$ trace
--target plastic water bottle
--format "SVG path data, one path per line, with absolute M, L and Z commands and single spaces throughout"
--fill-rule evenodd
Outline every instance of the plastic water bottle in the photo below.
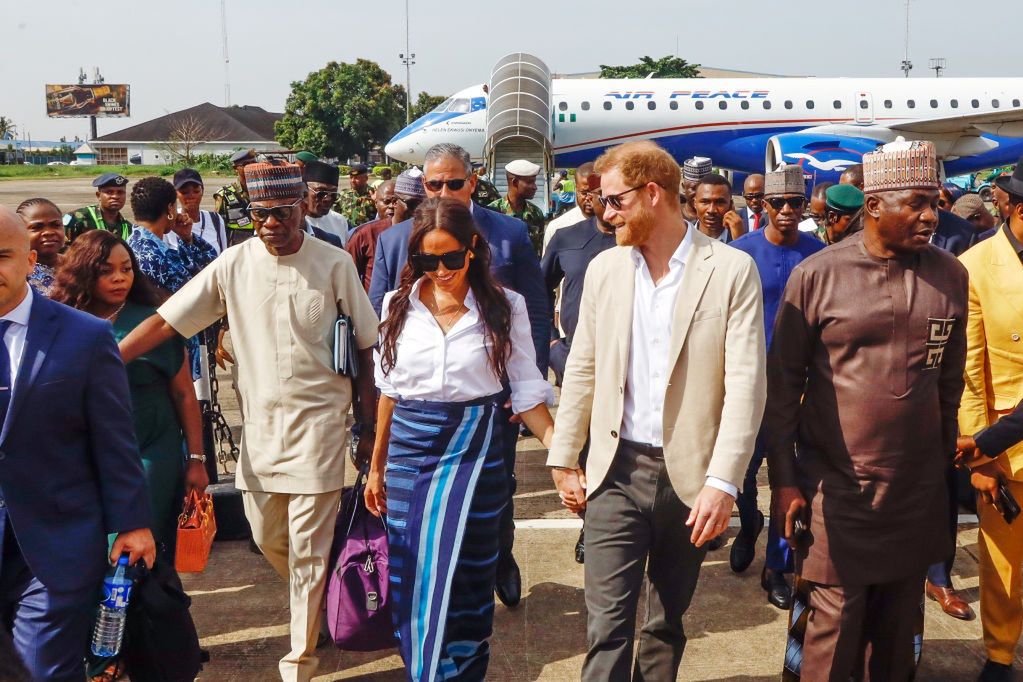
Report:
M 126 615 L 133 581 L 125 575 L 128 567 L 129 555 L 126 551 L 120 556 L 116 565 L 109 570 L 104 580 L 104 596 L 99 605 L 92 638 L 91 652 L 98 657 L 111 657 L 119 654 L 124 632 Z

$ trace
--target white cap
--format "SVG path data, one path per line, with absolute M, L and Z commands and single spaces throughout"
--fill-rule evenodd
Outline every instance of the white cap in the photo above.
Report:
M 509 162 L 505 167 L 506 172 L 512 175 L 520 177 L 535 177 L 541 170 L 540 166 L 527 160 L 520 159 Z

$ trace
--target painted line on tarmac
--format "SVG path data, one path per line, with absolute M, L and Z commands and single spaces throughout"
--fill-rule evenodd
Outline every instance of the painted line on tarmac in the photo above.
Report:
M 520 519 L 515 521 L 515 526 L 518 529 L 529 530 L 555 530 L 578 529 L 582 528 L 582 520 L 577 518 L 568 518 L 566 519 Z M 960 514 L 958 517 L 958 524 L 977 524 L 978 520 L 977 516 L 972 514 Z M 738 528 L 740 524 L 738 517 L 733 517 L 730 521 L 729 528 Z M 765 517 L 766 522 L 770 521 L 769 517 Z

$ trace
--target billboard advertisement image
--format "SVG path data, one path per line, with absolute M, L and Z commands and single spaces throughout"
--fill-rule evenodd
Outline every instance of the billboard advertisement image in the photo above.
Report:
M 125 84 L 46 84 L 46 98 L 47 116 L 52 117 L 129 117 L 130 110 L 129 86 Z

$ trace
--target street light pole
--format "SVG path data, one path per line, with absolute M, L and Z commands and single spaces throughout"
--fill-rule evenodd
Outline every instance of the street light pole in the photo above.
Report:
M 913 65 L 909 58 L 910 23 L 910 0 L 906 0 L 906 23 L 904 60 L 902 61 L 901 68 L 904 72 L 906 78 L 908 78 Z
M 398 55 L 405 67 L 406 73 L 406 126 L 411 122 L 410 114 L 411 112 L 411 97 L 410 74 L 411 66 L 415 64 L 415 54 L 410 52 L 409 4 L 409 0 L 405 0 L 405 17 L 406 39 L 406 47 L 405 52 Z

